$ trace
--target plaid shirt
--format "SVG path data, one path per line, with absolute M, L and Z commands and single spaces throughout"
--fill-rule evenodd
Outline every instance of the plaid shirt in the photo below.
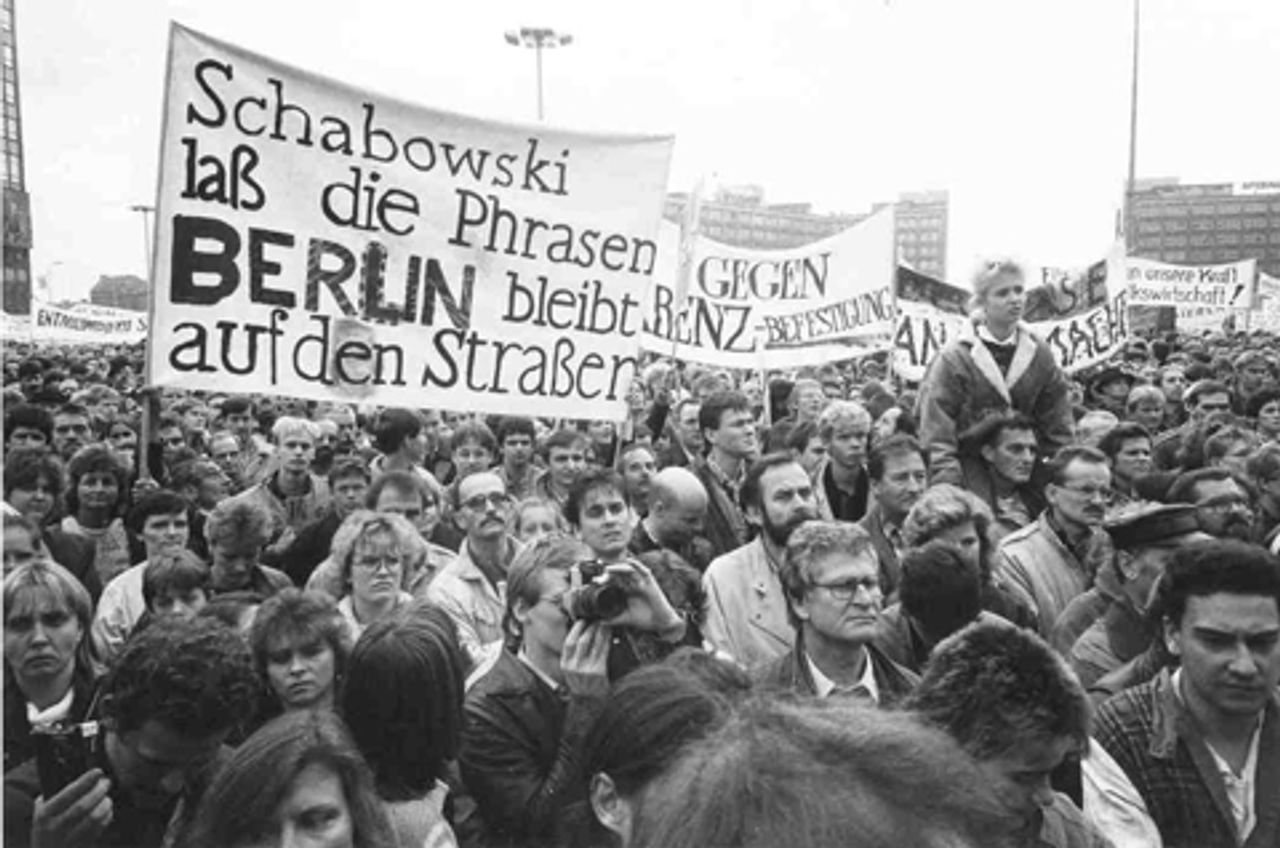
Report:
M 1125 691 L 1105 702 L 1097 713 L 1093 729 L 1095 738 L 1123 769 L 1141 795 L 1168 848 L 1272 848 L 1280 844 L 1280 695 L 1274 694 L 1266 708 L 1259 751 L 1255 800 L 1257 822 L 1247 841 L 1239 842 L 1224 785 L 1200 729 L 1181 703 L 1173 687 L 1168 669 L 1150 682 Z

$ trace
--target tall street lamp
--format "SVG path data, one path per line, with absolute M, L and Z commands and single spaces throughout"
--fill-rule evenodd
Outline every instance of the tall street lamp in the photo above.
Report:
M 144 226 L 144 247 L 146 254 L 147 280 L 149 286 L 153 284 L 152 275 L 152 266 L 153 260 L 151 248 L 151 232 L 150 216 L 155 211 L 153 206 L 141 204 L 130 205 L 130 210 L 142 214 Z
M 1128 166 L 1125 194 L 1124 215 L 1124 234 L 1127 247 L 1132 249 L 1134 242 L 1132 211 L 1136 171 L 1137 127 L 1139 79 L 1140 9 L 1140 0 L 1133 0 L 1132 63 L 1131 79 Z
M 542 60 L 543 50 L 572 44 L 572 35 L 565 33 L 560 33 L 550 28 L 523 27 L 517 31 L 509 30 L 503 35 L 508 44 L 519 47 L 533 48 L 536 54 L 537 92 L 537 117 L 540 122 L 544 118 Z

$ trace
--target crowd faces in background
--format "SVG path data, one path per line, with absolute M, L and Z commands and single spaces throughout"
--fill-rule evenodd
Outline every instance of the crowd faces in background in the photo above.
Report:
M 1272 341 L 1248 336 L 1128 340 L 1120 357 L 1083 373 L 1063 374 L 1025 317 L 1044 307 L 1015 262 L 986 263 L 975 279 L 975 317 L 935 360 L 918 390 L 873 359 L 765 375 L 646 362 L 618 421 L 512 416 L 133 388 L 138 351 L 87 355 L 67 348 L 8 363 L 4 422 L 6 691 L 7 843 L 48 845 L 197 844 L 474 845 L 488 838 L 572 845 L 739 844 L 721 828 L 748 826 L 754 844 L 771 844 L 791 795 L 803 787 L 807 822 L 847 822 L 840 844 L 1269 844 L 1274 841 L 1273 626 L 1266 613 L 1280 531 L 1280 404 Z M 44 793 L 32 757 L 42 728 L 84 720 L 99 720 L 106 751 L 98 770 Z M 1190 711 L 1160 739 L 1170 758 L 1154 758 L 1143 715 Z M 822 766 L 810 745 L 856 755 L 855 770 Z M 173 704 L 142 700 L 142 679 L 167 681 Z M 1084 699 L 1104 707 L 1100 724 L 1081 717 Z M 723 806 L 702 790 L 719 785 L 737 793 Z M 792 842 L 825 844 L 791 829 Z

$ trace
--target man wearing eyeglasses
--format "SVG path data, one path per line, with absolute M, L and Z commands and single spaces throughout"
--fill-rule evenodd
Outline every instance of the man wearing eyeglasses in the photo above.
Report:
M 1111 555 L 1109 540 L 1102 528 L 1111 494 L 1111 474 L 1105 455 L 1096 449 L 1083 446 L 1071 446 L 1058 451 L 1047 465 L 1049 482 L 1044 491 L 1048 506 L 1035 522 L 1011 533 L 1002 540 L 997 551 L 996 567 L 1006 580 L 1020 592 L 1036 611 L 1039 631 L 1045 639 L 1051 638 L 1056 621 L 1069 603 L 1091 587 L 1098 569 Z
M 506 597 L 506 574 L 512 561 L 521 549 L 520 543 L 506 531 L 511 501 L 502 478 L 492 470 L 473 473 L 456 482 L 451 489 L 455 499 L 456 521 L 467 532 L 457 557 L 443 568 L 427 589 L 427 598 L 447 612 L 457 625 L 460 644 L 473 664 L 479 665 L 487 655 L 486 648 L 503 639 L 502 623 Z
M 880 706 L 893 706 L 911 691 L 919 677 L 888 659 L 872 644 L 880 622 L 882 599 L 878 559 L 870 535 L 858 525 L 832 521 L 807 521 L 791 534 L 779 572 L 787 597 L 789 617 L 796 631 L 794 649 L 755 670 L 758 686 L 822 698 L 856 698 Z

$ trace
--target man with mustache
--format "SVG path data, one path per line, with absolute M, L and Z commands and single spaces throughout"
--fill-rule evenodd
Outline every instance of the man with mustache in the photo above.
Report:
M 1144 804 L 1167 846 L 1272 846 L 1280 843 L 1280 697 L 1280 563 L 1263 549 L 1234 541 L 1212 540 L 1181 548 L 1170 563 L 1159 593 L 1165 647 L 1178 659 L 1178 668 L 1164 668 L 1155 679 L 1114 696 L 1098 710 L 1092 733 L 1135 788 L 1138 797 L 1118 798 L 1114 802 L 1119 812 Z
M 1082 446 L 1072 446 L 1059 450 L 1048 465 L 1049 482 L 1044 492 L 1049 505 L 1034 523 L 1015 531 L 1004 538 L 997 551 L 997 571 L 1013 586 L 1021 592 L 1037 612 L 1039 633 L 1048 639 L 1058 618 L 1072 600 L 1090 588 L 1098 569 L 1111 555 L 1109 540 L 1101 528 L 1111 493 L 1111 473 L 1105 455 L 1096 449 Z
M 761 687 L 823 698 L 836 697 L 858 698 L 872 704 L 890 706 L 906 696 L 918 681 L 918 676 L 888 659 L 872 642 L 878 631 L 883 596 L 877 555 L 868 532 L 856 525 L 832 521 L 810 521 L 799 526 L 789 537 L 779 576 L 786 592 L 790 616 L 797 634 L 793 650 L 764 665 L 755 674 Z
M 1252 537 L 1254 517 L 1250 495 L 1243 485 L 1227 469 L 1218 467 L 1188 471 L 1178 476 L 1169 490 L 1168 502 L 1195 505 L 1201 529 L 1210 535 L 1222 539 L 1234 539 L 1247 541 Z
M 494 471 L 479 471 L 457 480 L 450 488 L 458 523 L 467 532 L 457 557 L 442 569 L 427 589 L 427 599 L 446 611 L 457 625 L 459 642 L 473 664 L 477 665 L 486 658 L 485 648 L 503 639 L 502 622 L 506 600 L 507 569 L 521 549 L 520 543 L 507 532 L 506 524 L 510 508 L 510 499 L 502 478 Z
M 746 473 L 741 486 L 741 504 L 747 519 L 760 530 L 754 540 L 713 560 L 702 578 L 709 601 L 704 633 L 708 642 L 717 650 L 723 651 L 748 668 L 787 654 L 792 649 L 796 635 L 788 620 L 787 601 L 779 574 L 788 540 L 797 526 L 818 517 L 813 484 L 803 467 L 787 453 L 773 453 L 760 458 Z

